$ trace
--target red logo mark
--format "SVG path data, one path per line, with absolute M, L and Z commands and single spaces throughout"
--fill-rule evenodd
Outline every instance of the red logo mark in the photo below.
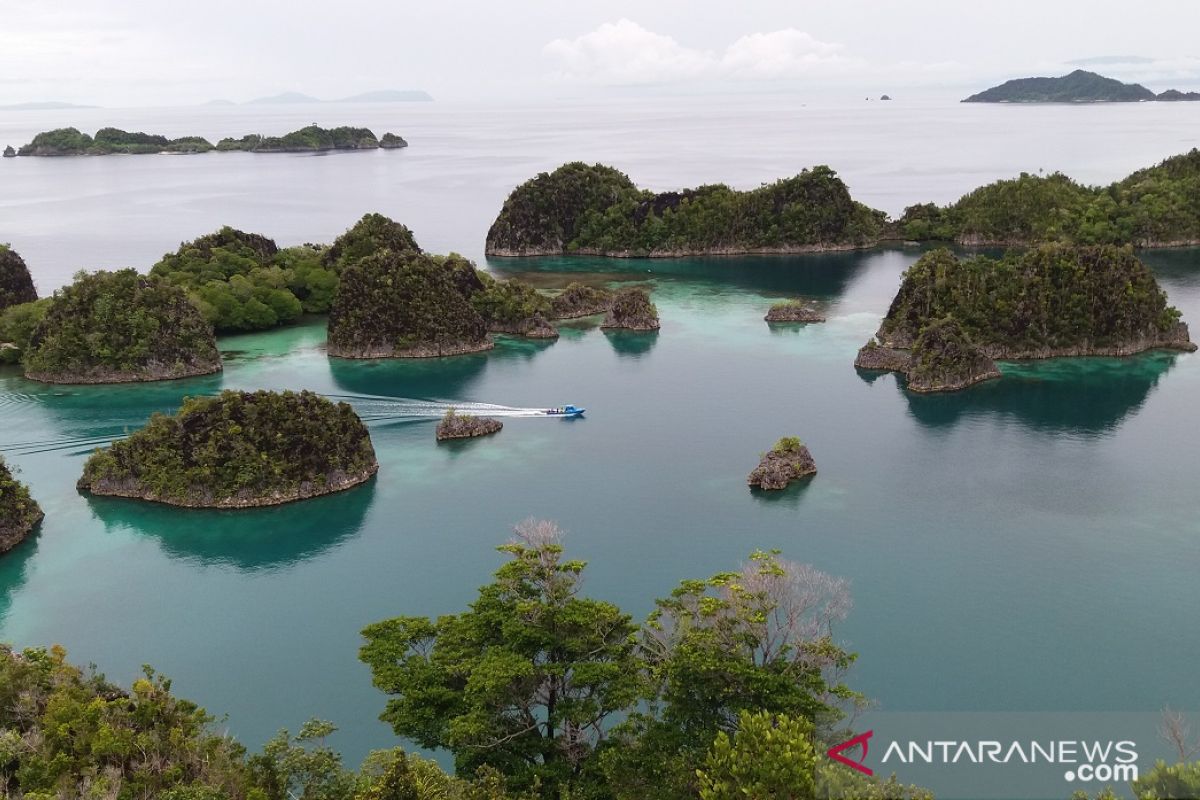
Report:
M 868 743 L 873 734 L 873 729 L 830 748 L 827 752 L 828 757 L 865 774 L 873 777 L 873 771 L 864 765 L 868 752 Z M 861 756 L 856 761 L 842 754 L 844 751 L 861 746 Z

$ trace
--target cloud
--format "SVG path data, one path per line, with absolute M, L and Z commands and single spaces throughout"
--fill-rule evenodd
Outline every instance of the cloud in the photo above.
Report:
M 687 47 L 669 36 L 650 31 L 624 17 L 615 23 L 604 23 L 594 30 L 572 39 L 554 39 L 543 48 L 544 55 L 557 63 L 556 76 L 563 79 L 606 84 L 659 83 L 703 78 L 766 79 L 793 77 L 819 69 L 853 67 L 861 62 L 841 55 L 842 45 L 820 41 L 807 33 L 793 28 L 742 36 L 719 53 Z

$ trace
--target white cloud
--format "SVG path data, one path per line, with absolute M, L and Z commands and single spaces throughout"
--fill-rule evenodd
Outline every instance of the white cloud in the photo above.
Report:
M 792 77 L 805 74 L 819 68 L 843 68 L 856 66 L 859 62 L 841 54 L 842 45 L 820 41 L 807 33 L 791 28 L 765 33 L 754 33 L 740 37 L 719 54 L 682 45 L 672 37 L 650 31 L 625 18 L 613 23 L 605 23 L 592 31 L 572 39 L 554 39 L 543 48 L 544 55 L 557 62 L 557 76 L 565 79 L 608 84 L 656 83 L 702 78 L 735 78 L 766 79 Z

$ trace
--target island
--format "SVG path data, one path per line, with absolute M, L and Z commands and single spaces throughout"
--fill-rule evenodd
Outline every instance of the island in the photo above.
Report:
M 818 470 L 808 448 L 796 437 L 785 437 L 780 439 L 770 451 L 763 455 L 758 466 L 748 476 L 747 482 L 750 487 L 765 490 L 780 490 L 785 488 L 792 482 L 814 475 Z
M 559 333 L 546 317 L 552 313 L 550 299 L 530 285 L 517 280 L 498 280 L 488 273 L 476 269 L 473 264 L 457 254 L 451 254 L 450 259 L 458 259 L 457 271 L 464 276 L 474 274 L 474 279 L 467 277 L 458 281 L 460 288 L 468 297 L 472 305 L 486 321 L 489 332 L 523 336 L 529 338 L 557 338 Z
M 280 136 L 247 135 L 239 138 L 226 137 L 215 145 L 201 136 L 189 136 L 172 139 L 162 135 L 125 131 L 114 127 L 101 128 L 93 137 L 73 127 L 55 129 L 37 134 L 32 141 L 16 150 L 15 155 L 48 157 L 93 155 L 187 154 L 236 151 L 263 153 L 293 153 L 344 150 L 395 149 L 406 147 L 408 142 L 394 133 L 385 133 L 381 140 L 370 129 L 346 126 L 327 129 L 315 124 Z
M 772 304 L 764 318 L 766 322 L 777 323 L 814 323 L 826 321 L 826 317 L 810 304 L 800 300 L 793 300 Z
M 1011 80 L 968 97 L 961 102 L 970 103 L 1093 103 L 1195 100 L 1200 98 L 1200 94 L 1169 90 L 1157 95 L 1151 90 L 1139 84 L 1122 82 L 1080 68 L 1068 74 L 1058 77 L 1032 77 Z
M 37 526 L 43 518 L 43 513 L 37 502 L 32 498 L 26 486 L 15 479 L 4 459 L 0 456 L 0 554 L 10 551 L 26 538 Z
M 611 309 L 613 301 L 613 293 L 607 289 L 588 286 L 577 282 L 572 282 L 550 300 L 550 316 L 557 320 L 570 319 L 605 314 Z
M 217 231 L 181 244 L 176 251 L 164 255 L 150 270 L 150 274 L 184 290 L 218 333 L 265 330 L 292 323 L 305 313 L 328 313 L 338 280 L 336 267 L 326 263 L 327 248 L 305 245 L 280 249 L 271 238 L 225 226 Z
M 330 313 L 327 350 L 330 356 L 345 358 L 424 358 L 478 352 L 495 346 L 487 336 L 487 323 L 457 285 L 459 264 L 412 250 L 396 251 L 386 249 L 343 266 Z
M 644 289 L 634 288 L 626 288 L 616 292 L 613 297 L 612 304 L 600 326 L 605 329 L 622 329 L 636 331 L 655 331 L 661 328 L 656 307 L 650 300 L 648 293 Z
M 89 456 L 78 484 L 80 491 L 187 507 L 242 508 L 276 505 L 342 491 L 366 482 L 379 470 L 368 430 L 349 404 L 333 402 L 312 392 L 224 391 L 219 396 L 188 398 L 175 415 L 154 414 L 145 427 Z
M 924 254 L 908 271 L 875 337 L 859 353 L 855 363 L 859 368 L 889 370 L 906 374 L 913 391 L 950 391 L 999 376 L 993 360 L 1037 359 L 1070 356 L 1126 356 L 1152 349 L 1195 350 L 1179 311 L 1170 305 L 1150 270 L 1125 246 L 1077 247 L 1049 243 L 1023 252 L 1011 252 L 998 260 L 982 255 L 961 260 L 945 248 Z
M 348 264 L 385 249 L 397 252 L 411 251 L 422 252 L 409 227 L 378 213 L 367 213 L 351 227 L 337 237 L 324 252 L 322 259 L 323 264 L 339 273 Z
M 458 414 L 453 408 L 448 410 L 436 428 L 436 440 L 440 441 L 478 437 L 493 434 L 501 430 L 503 426 L 500 421 L 492 418 L 462 414 Z
M 112 272 L 80 273 L 72 284 L 56 292 L 32 333 L 23 360 L 25 377 L 41 382 L 71 384 L 123 383 L 172 379 L 217 373 L 222 367 L 212 328 L 182 290 L 160 278 L 141 276 L 133 268 Z
M 4 148 L 2 155 L 5 159 L 6 158 L 16 157 L 17 153 L 15 149 L 10 145 L 9 145 Z
M 1050 241 L 1087 245 L 1128 244 L 1144 248 L 1200 245 L 1200 149 L 1193 149 L 1104 187 L 1084 186 L 1059 173 L 1042 176 L 1023 173 L 1017 178 L 998 181 L 973 191 L 944 208 L 931 203 L 908 207 L 892 227 L 892 238 L 916 241 L 950 241 L 969 246 L 1025 246 Z
M 510 194 L 488 232 L 485 251 L 490 256 L 533 256 L 579 254 L 619 257 L 673 257 L 710 254 L 797 253 L 855 249 L 872 246 L 884 230 L 886 215 L 853 200 L 846 186 L 829 167 L 819 166 L 750 191 L 739 191 L 718 183 L 693 189 L 655 193 L 638 189 L 626 175 L 607 165 L 572 162 L 522 183 Z
M 12 306 L 32 302 L 38 299 L 31 274 L 26 264 L 19 254 L 6 244 L 0 243 L 0 313 Z

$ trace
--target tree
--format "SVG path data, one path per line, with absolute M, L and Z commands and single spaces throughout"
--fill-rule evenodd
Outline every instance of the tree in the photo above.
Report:
M 613 604 L 580 597 L 580 578 L 586 562 L 564 559 L 560 531 L 554 523 L 529 520 L 516 527 L 516 539 L 498 549 L 511 556 L 466 612 L 439 618 L 400 617 L 367 626 L 360 658 L 371 667 L 375 685 L 393 697 L 381 717 L 396 731 L 425 747 L 451 750 L 459 775 L 469 775 L 485 765 L 500 770 L 518 789 L 541 785 L 546 797 L 595 780 L 589 757 L 604 740 L 611 716 L 634 705 L 642 683 L 633 623 Z
M 738 730 L 731 736 L 723 731 L 719 733 L 698 775 L 700 800 L 808 800 L 815 797 L 815 772 L 817 756 L 812 723 L 804 719 L 760 713 L 743 712 L 740 716 Z

